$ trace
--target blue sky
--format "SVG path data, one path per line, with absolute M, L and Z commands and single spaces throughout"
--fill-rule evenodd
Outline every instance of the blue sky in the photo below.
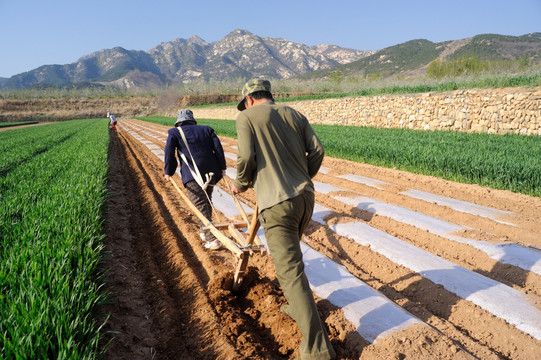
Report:
M 308 45 L 329 44 L 360 50 L 376 50 L 408 41 L 421 38 L 436 42 L 460 39 L 486 33 L 518 36 L 533 32 L 541 32 L 541 0 L 457 0 L 449 1 L 427 0 L 337 0 L 332 1 L 306 0 L 240 1 L 166 0 L 0 0 L 0 77 L 9 77 L 44 65 L 72 63 L 81 57 L 95 51 L 121 46 L 126 49 L 148 51 L 162 42 L 197 35 L 207 42 L 218 41 L 235 29 L 247 30 L 262 37 L 281 38 Z

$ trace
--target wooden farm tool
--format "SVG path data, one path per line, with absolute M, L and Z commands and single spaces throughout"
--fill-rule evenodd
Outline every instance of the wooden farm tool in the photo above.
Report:
M 258 238 L 259 244 L 253 244 L 260 224 L 257 215 L 257 205 L 251 223 L 249 221 L 243 209 L 242 212 L 244 221 L 232 221 L 223 223 L 215 224 L 205 217 L 182 191 L 171 176 L 169 179 L 183 199 L 190 208 L 203 224 L 204 228 L 209 230 L 236 258 L 237 262 L 233 279 L 232 290 L 235 291 L 240 287 L 246 271 L 249 257 L 255 252 L 265 255 L 267 250 Z M 247 235 L 238 229 L 248 228 L 248 233 Z M 235 196 L 235 201 L 240 208 L 240 204 Z M 223 232 L 228 231 L 230 237 L 226 236 Z M 236 240 L 235 242 L 231 238 Z
M 250 223 L 252 225 L 248 229 L 247 235 L 248 235 L 246 246 L 249 247 L 254 243 L 259 247 L 262 247 L 262 251 L 267 251 L 261 241 L 257 235 L 257 231 L 260 225 L 257 214 L 258 214 L 258 207 L 256 203 L 256 205 L 252 219 L 252 221 L 249 221 L 248 217 L 237 197 L 233 192 L 229 183 L 226 176 L 224 176 L 224 180 L 235 202 L 242 217 L 246 223 Z

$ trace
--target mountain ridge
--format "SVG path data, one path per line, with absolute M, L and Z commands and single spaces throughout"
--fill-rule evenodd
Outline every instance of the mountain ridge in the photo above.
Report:
M 452 61 L 462 57 L 475 56 L 482 61 L 494 61 L 517 60 L 526 57 L 531 64 L 541 65 L 541 33 L 537 32 L 518 36 L 513 36 L 494 34 L 482 34 L 467 38 L 456 40 L 451 40 L 435 43 L 425 39 L 416 39 L 382 49 L 373 54 L 347 64 L 340 65 L 332 69 L 312 72 L 301 75 L 300 78 L 305 79 L 327 77 L 333 71 L 338 71 L 344 76 L 367 76 L 367 74 L 383 74 L 383 76 L 389 76 L 399 73 L 403 74 L 424 72 L 431 61 L 438 59 Z
M 435 43 L 425 39 L 415 39 L 379 50 L 358 50 L 323 44 L 310 46 L 280 38 L 261 37 L 246 30 L 235 29 L 220 40 L 209 43 L 195 34 L 187 39 L 179 38 L 160 43 L 148 51 L 136 50 L 127 50 L 119 46 L 100 50 L 82 56 L 73 63 L 61 65 L 43 65 L 35 69 L 7 78 L 0 78 L 0 89 L 17 89 L 40 86 L 73 86 L 79 84 L 97 86 L 112 86 L 124 89 L 140 88 L 145 89 L 161 88 L 165 86 L 198 81 L 221 81 L 254 77 L 265 77 L 273 79 L 306 78 L 327 78 L 334 71 L 338 71 L 344 76 L 366 76 L 370 74 L 383 74 L 387 77 L 397 73 L 408 74 L 418 74 L 423 72 L 431 61 L 438 59 L 452 59 L 462 56 L 474 55 L 483 60 L 515 60 L 526 56 L 532 63 L 541 63 L 541 33 L 532 33 L 520 36 L 512 36 L 493 34 L 483 34 L 463 39 Z
M 335 66 L 356 60 L 373 53 L 373 51 L 365 51 L 342 48 L 334 45 L 317 45 L 313 47 L 283 39 L 262 37 L 245 30 L 235 29 L 219 41 L 208 43 L 195 34 L 187 39 L 177 38 L 167 42 L 160 43 L 148 51 L 134 50 L 127 50 L 121 47 L 99 50 L 80 57 L 75 63 L 61 65 L 44 65 L 30 71 L 15 75 L 1 82 L 0 88 L 24 88 L 37 85 L 49 85 L 64 86 L 78 82 L 87 82 L 105 85 L 110 85 L 127 89 L 136 87 L 149 88 L 200 80 L 215 80 L 219 81 L 234 78 L 246 78 L 260 76 L 279 79 L 292 77 L 307 72 Z

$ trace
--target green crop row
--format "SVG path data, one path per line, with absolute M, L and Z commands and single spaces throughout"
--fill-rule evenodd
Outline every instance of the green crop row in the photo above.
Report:
M 101 351 L 98 344 L 100 338 L 99 305 L 106 299 L 100 288 L 102 281 L 98 269 L 103 247 L 103 215 L 106 190 L 108 136 L 107 119 L 91 120 L 79 120 L 9 131 L 0 134 L 0 145 L 9 142 L 22 152 L 26 146 L 31 148 L 22 161 L 17 160 L 17 151 L 9 152 L 10 169 L 0 176 L 0 232 L 2 238 L 0 244 L 0 331 L 2 335 L 1 350 L 4 357 L 10 359 L 92 359 L 98 357 Z
M 443 131 L 423 131 L 404 129 L 381 129 L 365 127 L 352 127 L 325 125 L 312 125 L 324 145 L 328 156 L 439 177 L 458 182 L 475 184 L 541 197 L 541 136 L 497 135 Z M 229 120 L 213 120 L 199 119 L 197 123 L 212 126 L 219 135 L 236 138 L 235 121 Z M 175 118 L 157 117 L 140 119 L 160 124 L 172 126 Z
M 28 128 L 13 129 L 8 132 L 4 132 L 0 133 L 0 176 L 4 176 L 11 170 L 23 164 L 37 154 L 47 151 L 51 147 L 67 139 L 80 130 L 80 125 L 76 122 L 65 122 L 60 132 L 56 126 L 44 126 Z
M 329 156 L 424 174 L 464 183 L 476 184 L 541 197 L 541 137 L 516 135 L 498 135 L 437 131 L 424 131 L 401 129 L 383 129 L 352 127 L 339 127 L 324 125 L 313 125 L 323 143 Z

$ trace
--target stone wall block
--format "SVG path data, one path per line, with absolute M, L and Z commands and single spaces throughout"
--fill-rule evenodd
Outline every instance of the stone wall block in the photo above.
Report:
M 397 95 L 300 101 L 286 103 L 303 113 L 313 124 L 335 124 L 357 126 L 369 126 L 385 128 L 408 128 L 422 130 L 444 130 L 469 131 L 501 134 L 510 132 L 518 134 L 533 135 L 541 135 L 541 88 L 508 88 L 504 89 L 478 89 L 439 93 L 427 93 L 416 95 Z M 193 109 L 196 118 L 223 119 L 235 119 L 238 113 L 235 107 L 207 108 Z

